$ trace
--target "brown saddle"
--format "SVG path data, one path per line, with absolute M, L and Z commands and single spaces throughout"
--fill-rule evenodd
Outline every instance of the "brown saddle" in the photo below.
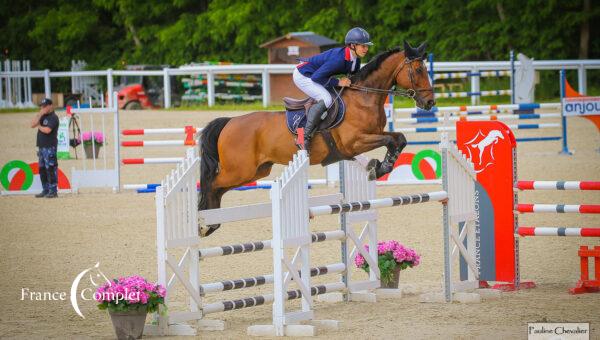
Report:
M 305 110 L 307 113 L 311 106 L 317 102 L 313 98 L 309 97 L 302 99 L 297 99 L 289 97 L 283 97 L 284 105 L 286 109 L 290 111 Z M 321 122 L 317 128 L 317 132 L 318 131 L 332 127 L 332 125 L 336 125 L 340 123 L 336 119 L 338 115 L 338 111 L 339 105 L 338 101 L 336 97 L 332 96 L 334 99 L 333 104 L 327 111 L 326 117 L 321 120 Z

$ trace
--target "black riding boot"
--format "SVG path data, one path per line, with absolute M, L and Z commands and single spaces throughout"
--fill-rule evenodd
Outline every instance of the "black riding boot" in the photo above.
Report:
M 304 145 L 305 149 L 310 153 L 310 142 L 312 138 L 317 127 L 321 120 L 321 116 L 327 109 L 327 108 L 323 100 L 319 100 L 317 103 L 310 107 L 309 111 L 307 113 L 307 121 L 304 134 Z

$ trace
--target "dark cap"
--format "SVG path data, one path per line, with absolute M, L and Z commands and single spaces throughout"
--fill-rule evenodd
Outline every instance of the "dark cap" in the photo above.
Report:
M 53 104 L 52 100 L 48 98 L 44 98 L 40 103 L 39 106 L 42 107 L 44 106 Z

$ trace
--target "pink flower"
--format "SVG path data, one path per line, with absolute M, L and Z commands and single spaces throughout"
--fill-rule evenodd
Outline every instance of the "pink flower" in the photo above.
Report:
M 104 136 L 102 132 L 98 131 L 90 132 L 91 131 L 86 131 L 81 134 L 81 139 L 80 141 L 91 143 L 93 138 L 95 143 L 102 144 L 104 143 Z
M 401 264 L 405 263 L 412 267 L 417 266 L 420 262 L 420 256 L 413 249 L 406 247 L 397 241 L 395 240 L 391 240 L 387 241 L 379 241 L 377 245 L 377 250 L 380 260 L 382 256 L 390 256 L 397 264 Z M 367 270 L 366 260 L 359 254 L 355 257 L 355 265 L 364 269 Z M 365 245 L 365 249 L 368 250 L 368 246 Z
M 142 304 L 147 304 L 149 297 L 150 296 L 146 293 L 143 292 L 139 294 L 140 300 Z
M 361 254 L 358 254 L 355 258 L 355 263 L 356 267 L 362 267 L 366 262 L 364 258 Z

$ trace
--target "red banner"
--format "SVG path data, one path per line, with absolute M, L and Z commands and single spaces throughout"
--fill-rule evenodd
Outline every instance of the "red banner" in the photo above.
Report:
M 456 123 L 457 129 L 457 147 L 473 162 L 479 183 L 477 187 L 478 198 L 480 234 L 478 240 L 480 252 L 481 280 L 490 281 L 515 282 L 515 240 L 514 235 L 513 150 L 517 149 L 514 135 L 507 125 L 498 121 L 460 121 Z

